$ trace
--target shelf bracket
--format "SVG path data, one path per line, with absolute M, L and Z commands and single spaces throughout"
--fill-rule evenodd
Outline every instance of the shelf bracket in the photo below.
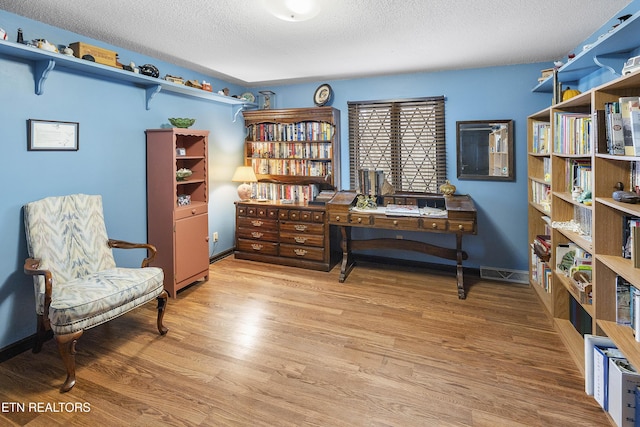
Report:
M 237 120 L 237 116 L 244 110 L 245 106 L 246 105 L 241 105 L 233 115 L 233 122 L 234 124 Z
M 596 65 L 603 69 L 609 70 L 613 75 L 617 77 L 621 76 L 621 72 L 625 62 L 628 57 L 628 54 L 608 54 L 604 55 L 597 55 L 593 57 L 593 60 Z
M 155 86 L 150 86 L 146 88 L 145 87 L 146 99 L 146 110 L 150 110 L 150 103 L 154 96 L 161 91 L 162 88 L 161 85 L 153 85 Z
M 44 90 L 44 83 L 48 76 L 50 72 L 55 66 L 55 62 L 53 59 L 35 61 L 34 66 L 35 74 L 34 72 L 35 84 L 35 91 L 36 95 L 42 95 Z

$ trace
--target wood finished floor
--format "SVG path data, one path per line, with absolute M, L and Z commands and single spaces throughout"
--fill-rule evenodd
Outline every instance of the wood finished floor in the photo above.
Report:
M 243 261 L 229 257 L 211 265 L 210 281 L 185 289 L 176 300 L 170 300 L 164 322 L 170 333 L 161 338 L 156 331 L 154 303 L 84 333 L 78 344 L 77 364 L 78 384 L 67 394 L 58 393 L 65 376 L 54 340 L 48 341 L 39 355 L 28 351 L 0 364 L 0 425 L 53 426 L 57 425 L 116 426 L 405 426 L 609 426 L 609 419 L 592 398 L 584 394 L 583 380 L 531 289 L 526 286 L 478 280 L 470 284 L 467 300 L 458 299 L 453 275 L 426 274 L 424 270 L 405 271 L 368 264 L 356 266 L 344 284 L 338 283 L 338 267 L 328 273 Z M 9 406 L 24 403 L 24 411 Z

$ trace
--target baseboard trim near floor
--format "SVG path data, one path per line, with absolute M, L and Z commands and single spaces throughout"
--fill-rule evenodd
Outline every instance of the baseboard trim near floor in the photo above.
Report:
M 34 335 L 29 336 L 0 349 L 0 363 L 10 359 L 15 356 L 33 348 L 36 337 L 36 334 L 32 334 Z M 45 339 L 46 340 L 53 339 L 53 334 L 49 330 Z
M 235 250 L 235 248 L 231 248 L 229 249 L 214 255 L 209 258 L 209 263 L 212 264 L 216 262 L 233 254 Z

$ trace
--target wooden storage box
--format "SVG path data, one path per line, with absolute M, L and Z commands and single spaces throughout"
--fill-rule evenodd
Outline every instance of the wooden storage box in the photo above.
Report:
M 74 52 L 74 57 L 81 58 L 85 55 L 90 55 L 94 58 L 96 63 L 98 63 L 114 67 L 117 67 L 116 52 L 84 43 L 80 42 L 76 42 L 69 45 L 69 46 Z

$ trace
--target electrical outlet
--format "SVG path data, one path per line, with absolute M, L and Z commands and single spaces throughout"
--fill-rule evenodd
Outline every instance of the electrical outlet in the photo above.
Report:
M 213 232 L 212 236 L 213 238 L 213 242 L 217 242 L 219 238 L 218 232 Z

